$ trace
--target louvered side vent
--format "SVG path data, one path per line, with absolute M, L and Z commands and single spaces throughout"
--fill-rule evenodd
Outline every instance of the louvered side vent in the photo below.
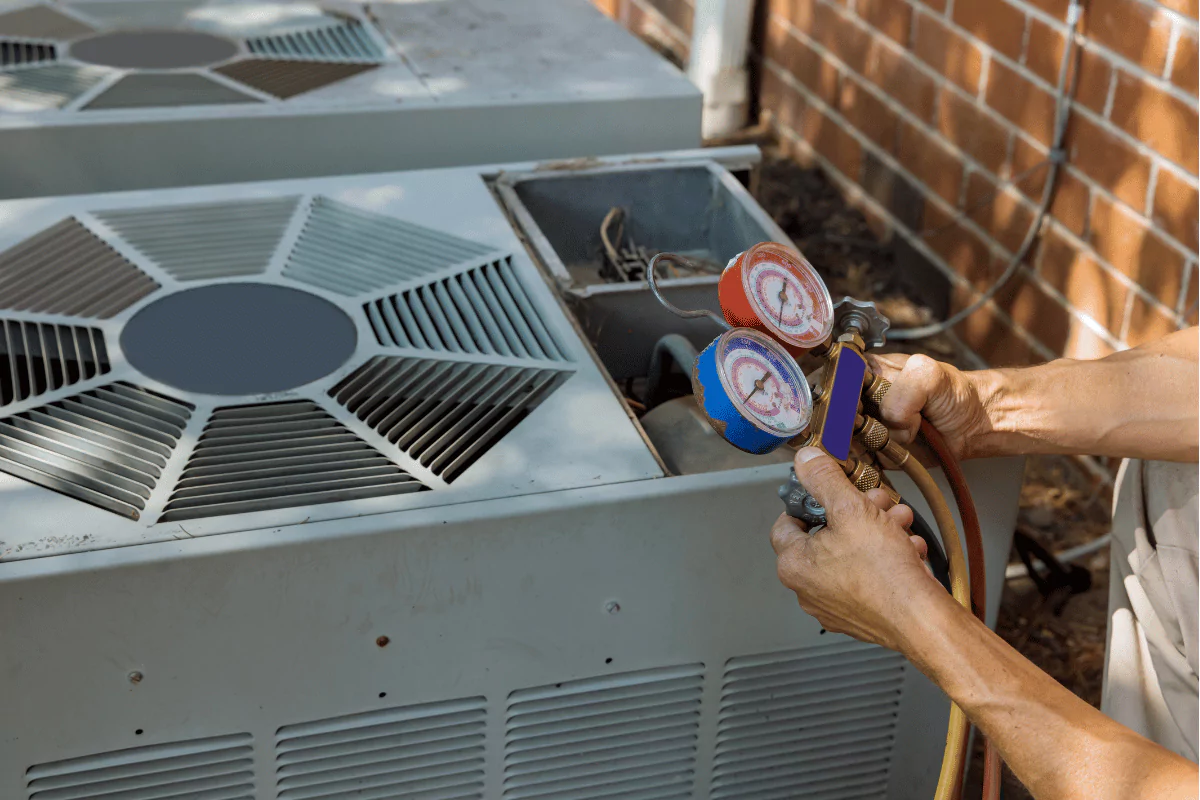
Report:
M 427 488 L 375 450 L 315 404 L 305 401 L 233 407 L 216 410 L 207 424 L 159 521 L 169 521 L 411 493 Z
M 18 67 L 53 62 L 56 58 L 56 48 L 51 44 L 0 39 L 0 68 Z
M 214 71 L 243 84 L 280 99 L 286 99 L 319 89 L 376 68 L 379 64 L 347 63 L 266 59 L 245 60 L 218 67 Z
M 420 798 L 424 800 L 465 800 L 483 797 L 486 699 L 478 697 L 455 701 L 390 709 L 281 728 L 276 738 L 278 800 L 337 800 L 353 798 Z
M 251 734 L 237 734 L 198 740 L 134 748 L 34 766 L 25 772 L 30 800 L 198 800 L 254 800 L 253 747 Z
M 132 519 L 138 518 L 185 426 L 193 407 L 125 383 L 116 383 L 0 420 L 0 470 Z
M 74 219 L 66 219 L 0 253 L 0 307 L 13 310 L 101 318 L 111 317 L 157 289 L 157 283 Z
M 298 202 L 297 198 L 276 199 L 96 213 L 98 219 L 177 280 L 186 281 L 261 274 L 265 271 L 289 223 Z
M 377 356 L 333 388 L 329 393 L 351 412 L 447 482 L 453 481 L 487 452 L 559 386 L 571 373 L 554 370 Z
M 564 355 L 544 325 L 513 271 L 508 258 L 368 303 L 364 307 L 377 340 L 384 345 L 455 352 L 495 354 L 524 358 L 563 361 Z
M 590 800 L 610 797 L 625 800 L 662 800 L 692 797 L 696 758 L 704 668 L 700 663 L 518 691 L 510 694 L 506 730 L 504 799 L 554 798 L 558 800 Z
M 61 108 L 93 87 L 112 73 L 104 68 L 57 64 L 50 65 L 0 72 L 0 110 L 15 111 L 34 111 Z
M 262 58 L 307 61 L 344 62 L 376 62 L 382 60 L 383 53 L 364 27 L 356 20 L 341 25 L 290 32 L 253 38 L 246 40 L 247 49 L 253 54 Z
M 494 251 L 489 247 L 404 221 L 360 210 L 320 196 L 314 200 L 310 215 L 283 272 L 286 277 L 346 296 L 386 288 L 399 282 L 423 277 L 468 260 L 477 259 Z
M 733 659 L 726 665 L 711 788 L 712 800 L 787 800 L 801 796 L 813 800 L 847 800 L 851 798 L 885 798 L 905 670 L 903 658 L 892 651 L 852 642 L 777 654 Z
M 111 370 L 102 332 L 94 328 L 5 320 L 0 319 L 0 407 L 102 375 Z

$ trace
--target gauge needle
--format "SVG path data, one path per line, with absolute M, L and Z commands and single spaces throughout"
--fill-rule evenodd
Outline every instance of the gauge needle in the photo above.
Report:
M 779 312 L 779 325 L 782 326 L 782 319 L 787 300 L 786 285 L 785 283 L 781 288 L 779 295 L 778 295 L 781 302 Z
M 754 387 L 750 393 L 745 397 L 743 402 L 747 403 L 752 396 L 764 388 L 766 382 L 772 374 L 768 371 L 759 379 L 754 383 Z

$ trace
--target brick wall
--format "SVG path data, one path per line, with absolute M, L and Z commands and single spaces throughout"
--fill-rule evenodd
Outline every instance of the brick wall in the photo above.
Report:
M 591 0 L 594 5 L 645 40 L 679 66 L 686 64 L 690 42 L 694 0 Z
M 1046 159 L 1053 129 L 1053 92 L 1065 39 L 1067 0 L 758 0 L 757 79 L 761 110 L 796 157 L 822 164 L 866 214 L 882 237 L 896 237 L 903 264 L 953 309 L 969 302 L 1001 272 L 1030 225 L 1046 175 L 1043 165 L 1012 186 L 1007 183 Z M 1196 322 L 1197 274 L 1197 0 L 1085 0 L 1080 28 L 1077 89 L 1067 134 L 1067 166 L 1060 173 L 1049 220 L 1019 273 L 987 308 L 960 324 L 956 333 L 980 355 L 995 364 L 1029 363 L 1058 355 L 1095 357 Z M 691 8 L 687 0 L 593 0 L 643 36 L 649 27 L 668 32 L 685 53 Z

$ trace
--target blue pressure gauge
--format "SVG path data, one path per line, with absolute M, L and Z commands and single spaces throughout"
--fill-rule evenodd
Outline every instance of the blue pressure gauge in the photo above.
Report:
M 722 334 L 700 353 L 693 367 L 692 376 L 693 390 L 699 404 L 714 429 L 728 442 L 743 451 L 754 454 L 771 452 L 803 432 L 812 416 L 812 399 L 808 384 L 795 361 L 777 342 L 765 335 L 747 328 L 734 328 Z

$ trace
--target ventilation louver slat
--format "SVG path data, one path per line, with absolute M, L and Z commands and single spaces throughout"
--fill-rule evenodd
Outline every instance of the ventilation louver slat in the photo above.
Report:
M 548 369 L 462 363 L 392 357 L 376 357 L 333 388 L 329 393 L 353 414 L 446 481 L 451 483 L 510 431 L 559 386 L 570 373 Z
M 481 697 L 454 701 L 388 709 L 281 728 L 278 733 L 276 751 L 278 797 L 282 800 L 310 800 L 342 798 L 423 798 L 427 800 L 451 800 L 483 797 L 486 721 L 486 701 Z
M 101 318 L 111 317 L 157 289 L 158 284 L 74 219 L 66 219 L 0 253 L 0 307 L 13 310 Z
M 258 58 L 239 61 L 215 68 L 214 71 L 240 83 L 280 99 L 286 99 L 315 90 L 377 68 L 378 64 L 350 63 L 265 59 Z
M 193 407 L 125 383 L 116 383 L 0 420 L 0 470 L 132 519 L 138 519 L 165 464 L 181 435 Z
M 36 5 L 0 14 L 0 36 L 8 36 L 41 39 L 70 39 L 92 33 L 93 29 L 73 18 L 43 5 Z
M 207 424 L 159 521 L 171 521 L 411 493 L 426 488 L 316 405 L 306 400 L 282 403 L 232 407 L 216 410 Z
M 850 642 L 783 653 L 729 660 L 724 677 L 711 795 L 714 800 L 787 800 L 799 796 L 821 800 L 885 797 L 905 672 L 904 661 L 898 654 L 876 647 Z
M 624 800 L 653 800 L 692 797 L 704 670 L 701 663 L 573 682 L 514 692 L 509 697 L 506 731 L 504 794 L 505 800 L 620 798 Z
M 247 49 L 253 54 L 265 59 L 335 62 L 379 62 L 384 54 L 363 26 L 355 20 L 340 25 L 281 33 L 276 35 L 256 37 L 246 40 Z
M 494 252 L 492 248 L 411 223 L 360 210 L 324 197 L 314 199 L 309 217 L 283 271 L 283 276 L 346 296 L 385 288 L 399 282 L 423 277 L 463 262 Z
M 254 786 L 252 737 L 247 733 L 177 743 L 134 748 L 34 766 L 25 772 L 30 800 L 180 800 L 251 800 L 255 797 Z
M 157 29 L 182 27 L 189 22 L 189 14 L 208 4 L 209 0 L 154 0 L 150 2 L 131 2 L 127 0 L 89 0 L 75 4 L 74 9 L 88 18 L 109 28 Z M 200 17 L 197 22 L 204 20 Z
M 56 48 L 51 44 L 0 39 L 0 69 L 27 66 L 53 62 L 56 58 Z
M 60 108 L 91 89 L 111 73 L 104 68 L 57 64 L 0 72 L 0 110 L 19 111 L 34 111 Z
M 565 357 L 538 316 L 507 259 L 448 277 L 436 282 L 368 303 L 364 307 L 379 344 L 442 351 L 493 354 L 523 358 L 562 361 Z
M 92 328 L 0 319 L 0 407 L 86 380 L 109 372 L 110 365 L 103 335 L 98 329 Z
M 177 280 L 188 281 L 260 274 L 264 272 L 290 221 L 298 201 L 295 197 L 267 200 L 179 206 L 165 208 L 102 212 L 95 215 L 123 239 Z

